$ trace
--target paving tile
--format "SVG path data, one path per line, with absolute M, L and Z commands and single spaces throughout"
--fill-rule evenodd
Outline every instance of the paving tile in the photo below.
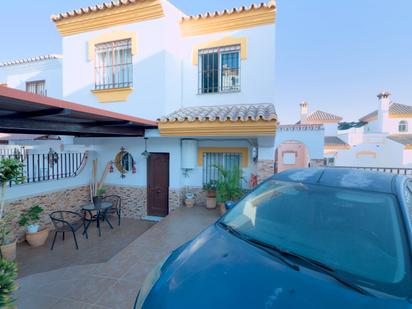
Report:
M 18 281 L 20 288 L 17 292 L 19 309 L 79 308 L 84 309 L 115 309 L 132 308 L 137 292 L 146 276 L 154 266 L 175 248 L 193 237 L 216 220 L 217 215 L 199 207 L 195 209 L 180 208 L 148 230 L 146 224 L 136 237 L 136 228 L 132 224 L 139 224 L 139 220 L 126 220 L 124 228 L 111 231 L 104 231 L 105 237 L 98 237 L 90 236 L 89 242 L 84 239 L 80 240 L 81 250 L 72 250 L 69 237 L 57 246 L 55 251 L 51 251 L 46 247 L 40 250 L 32 250 L 23 246 L 20 250 L 20 258 L 21 275 Z M 126 234 L 129 230 L 134 231 L 132 236 Z M 23 258 L 22 253 L 28 254 Z
M 55 297 L 45 295 L 37 293 L 30 292 L 26 292 L 22 293 L 17 292 L 16 295 L 17 300 L 16 303 L 18 309 L 44 309 L 51 308 L 51 306 L 55 306 L 56 305 L 59 299 Z
M 138 284 L 120 280 L 115 285 L 102 296 L 97 300 L 96 304 L 115 309 L 130 309 L 132 308 L 139 289 L 139 285 Z
M 71 300 L 65 299 L 59 298 L 56 303 L 52 304 L 48 307 L 45 307 L 45 309 L 87 309 L 91 307 L 93 305 L 87 303 Z

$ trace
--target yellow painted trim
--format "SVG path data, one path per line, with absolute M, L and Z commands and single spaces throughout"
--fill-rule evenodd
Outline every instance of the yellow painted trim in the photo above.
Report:
M 92 38 L 88 41 L 88 57 L 89 61 L 94 61 L 95 59 L 95 45 L 97 44 L 116 41 L 128 39 L 131 39 L 131 49 L 132 55 L 136 55 L 137 53 L 137 37 L 136 32 L 132 31 L 128 31 L 120 30 L 119 31 L 107 32 L 109 33 L 104 33 L 96 37 Z
M 407 150 L 412 150 L 412 145 L 410 144 L 406 145 L 405 145 L 404 149 Z
M 128 88 L 109 89 L 101 90 L 92 90 L 92 92 L 97 98 L 100 103 L 119 102 L 123 101 L 127 101 L 128 97 L 132 91 L 134 89 L 130 87 Z
M 339 150 L 337 149 L 342 150 L 347 150 L 351 149 L 351 146 L 349 145 L 325 145 L 324 148 L 324 150 L 336 150 L 334 149 Z
M 90 31 L 126 24 L 147 20 L 156 19 L 164 16 L 165 15 L 161 4 L 159 0 L 147 0 L 145 1 L 138 1 L 117 7 L 113 8 L 89 13 L 60 20 L 55 22 L 57 28 L 61 35 L 64 36 L 72 35 Z
M 376 159 L 376 155 L 377 156 L 376 152 L 368 151 L 360 151 L 362 152 L 358 152 L 356 155 L 356 158 L 358 158 L 362 156 L 370 156 Z
M 389 118 L 412 118 L 412 114 L 389 114 Z
M 277 124 L 276 120 L 267 121 L 263 120 L 251 121 L 227 121 L 223 122 L 219 121 L 201 121 L 197 120 L 192 122 L 186 121 L 180 122 L 159 122 L 158 125 L 161 136 L 267 136 L 265 135 L 274 136 L 276 132 Z
M 247 38 L 245 37 L 239 37 L 227 36 L 222 38 L 208 41 L 204 43 L 199 44 L 194 47 L 192 53 L 192 64 L 197 66 L 198 62 L 198 57 L 199 50 L 210 48 L 221 47 L 235 45 L 240 45 L 240 54 L 241 60 L 246 60 L 247 58 Z
M 246 168 L 247 166 L 248 168 L 249 160 L 249 149 L 246 147 L 199 147 L 198 150 L 198 165 L 202 167 L 203 161 L 203 157 L 204 153 L 238 153 L 242 154 L 242 167 Z
M 200 17 L 185 19 L 180 22 L 180 27 L 182 35 L 186 37 L 191 36 L 205 35 L 205 34 L 235 30 L 269 24 L 274 24 L 276 17 L 276 10 L 275 6 L 267 7 L 267 6 L 249 10 L 245 10 L 241 12 L 236 12 L 229 14 L 216 14 L 205 17 Z

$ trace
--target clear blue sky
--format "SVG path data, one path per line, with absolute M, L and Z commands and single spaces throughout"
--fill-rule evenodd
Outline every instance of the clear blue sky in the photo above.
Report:
M 276 71 L 276 105 L 281 123 L 289 123 L 298 120 L 298 105 L 301 100 L 307 100 L 311 110 L 319 109 L 341 115 L 347 120 L 355 120 L 374 109 L 377 103 L 376 94 L 384 89 L 392 92 L 394 101 L 412 106 L 412 17 L 412 0 L 277 0 L 278 10 L 276 29 L 277 58 Z M 0 61 L 51 53 L 61 53 L 60 37 L 50 19 L 52 14 L 102 2 L 98 0 L 38 0 L 20 0 L 3 2 L 0 12 L 0 26 L 2 30 L 0 45 Z M 189 15 L 217 9 L 229 8 L 252 3 L 254 0 L 170 0 Z

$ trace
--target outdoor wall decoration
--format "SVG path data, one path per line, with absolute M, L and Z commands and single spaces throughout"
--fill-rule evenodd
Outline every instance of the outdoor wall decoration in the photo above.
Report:
M 131 171 L 133 172 L 131 173 L 136 173 L 136 169 L 135 162 L 133 157 L 130 153 L 126 151 L 124 147 L 121 147 L 119 154 L 118 152 L 115 158 L 114 163 L 117 169 L 121 174 L 121 178 L 125 178 L 127 173 Z

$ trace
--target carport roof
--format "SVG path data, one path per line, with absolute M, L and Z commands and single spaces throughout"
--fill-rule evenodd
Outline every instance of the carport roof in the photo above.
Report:
M 131 136 L 144 136 L 144 129 L 157 128 L 157 122 L 96 108 L 43 96 L 2 86 L 0 86 L 0 132 L 7 133 L 39 134 L 58 135 L 68 135 L 88 137 Z

